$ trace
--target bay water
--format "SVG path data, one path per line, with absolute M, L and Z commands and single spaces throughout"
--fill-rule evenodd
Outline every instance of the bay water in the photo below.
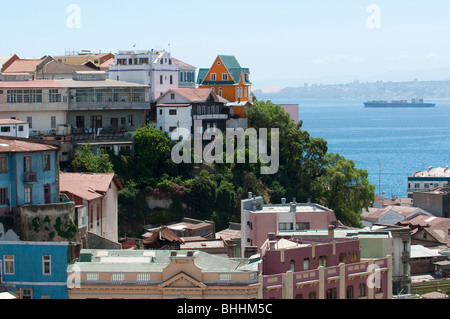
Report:
M 428 100 L 424 101 L 436 103 L 435 108 L 364 108 L 363 101 L 351 100 L 317 100 L 279 101 L 271 100 L 276 104 L 299 104 L 299 119 L 304 122 L 302 128 L 308 131 L 312 137 L 322 138 L 327 141 L 329 153 L 338 153 L 346 158 L 354 161 L 357 168 L 368 170 L 370 182 L 376 186 L 375 193 L 389 198 L 393 196 L 406 197 L 407 187 L 407 177 L 412 175 L 416 171 L 426 170 L 430 167 L 444 167 L 450 164 L 450 100 Z

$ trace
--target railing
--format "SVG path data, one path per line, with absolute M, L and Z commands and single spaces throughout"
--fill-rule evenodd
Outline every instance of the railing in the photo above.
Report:
M 196 120 L 205 120 L 212 119 L 210 120 L 219 119 L 225 119 L 225 120 L 229 118 L 229 115 L 227 114 L 203 114 L 201 115 L 193 115 L 193 119 Z
M 36 182 L 37 180 L 37 174 L 34 172 L 24 172 L 23 177 L 23 181 L 26 182 Z

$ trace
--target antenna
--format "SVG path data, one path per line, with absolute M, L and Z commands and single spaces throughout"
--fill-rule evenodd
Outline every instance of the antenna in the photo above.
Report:
M 382 162 L 378 162 L 379 168 L 379 196 L 381 196 L 381 164 L 383 164 Z

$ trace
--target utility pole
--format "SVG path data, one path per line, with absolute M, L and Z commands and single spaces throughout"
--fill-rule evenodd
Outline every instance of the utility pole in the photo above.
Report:
M 383 164 L 382 162 L 378 162 L 379 168 L 379 196 L 381 196 L 381 164 Z

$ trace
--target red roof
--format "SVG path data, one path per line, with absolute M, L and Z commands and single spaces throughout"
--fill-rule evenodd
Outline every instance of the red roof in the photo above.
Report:
M 36 67 L 44 60 L 42 59 L 21 59 L 14 61 L 11 65 L 4 70 L 3 69 L 3 73 L 29 73 L 31 74 L 36 72 Z
M 160 237 L 171 242 L 178 242 L 183 243 L 185 242 L 168 228 L 166 227 L 161 227 L 160 229 L 156 231 L 152 234 L 151 235 L 146 233 L 143 237 L 146 238 L 142 241 L 145 245 L 149 245 L 156 244 L 160 238 Z
M 30 81 L 0 81 L 0 88 L 61 88 L 66 86 L 57 81 L 53 80 L 32 80 Z
M 123 188 L 121 183 L 113 173 L 60 173 L 60 191 L 65 192 L 76 195 L 78 197 L 88 200 L 88 201 L 100 198 L 106 193 L 109 188 L 109 185 L 113 182 L 115 182 L 118 188 L 121 189 Z
M 26 152 L 45 151 L 56 150 L 60 149 L 57 146 L 48 144 L 33 142 L 21 140 L 13 139 L 8 139 L 0 138 L 0 153 L 11 152 Z

